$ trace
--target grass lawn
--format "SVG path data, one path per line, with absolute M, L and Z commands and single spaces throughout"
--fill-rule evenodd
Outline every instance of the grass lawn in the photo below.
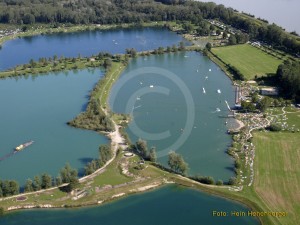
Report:
M 254 79 L 255 75 L 260 76 L 271 73 L 276 73 L 277 67 L 282 61 L 252 46 L 247 44 L 242 44 L 244 45 L 240 45 L 228 46 L 224 47 L 212 48 L 212 52 L 220 58 L 226 63 L 236 67 L 245 77 L 248 80 Z
M 300 133 L 284 133 L 286 132 L 274 133 L 270 132 L 268 133 L 255 133 L 254 138 L 254 143 L 256 147 L 255 170 L 255 180 L 254 185 L 256 192 L 268 206 L 273 211 L 284 211 L 288 212 L 288 216 L 280 218 L 281 223 L 285 225 L 294 225 L 299 223 L 300 219 Z

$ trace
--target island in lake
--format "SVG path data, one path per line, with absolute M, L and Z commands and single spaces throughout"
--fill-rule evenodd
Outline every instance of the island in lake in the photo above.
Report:
M 123 1 L 93 1 L 68 3 L 61 1 L 46 3 L 41 1 L 12 3 L 0 3 L 0 100 L 3 106 L 0 112 L 1 133 L 0 154 L 0 208 L 1 224 L 84 224 L 99 221 L 108 224 L 130 224 L 249 224 L 298 224 L 298 195 L 292 191 L 300 187 L 297 176 L 300 171 L 297 163 L 299 148 L 300 39 L 296 32 L 289 33 L 277 26 L 255 16 L 211 3 L 188 1 L 155 0 L 135 2 Z

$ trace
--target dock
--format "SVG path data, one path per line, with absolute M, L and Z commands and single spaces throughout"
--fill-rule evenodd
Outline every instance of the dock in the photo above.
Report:
M 237 105 L 241 105 L 241 100 L 242 92 L 242 88 L 240 86 L 236 86 L 235 93 L 235 104 Z

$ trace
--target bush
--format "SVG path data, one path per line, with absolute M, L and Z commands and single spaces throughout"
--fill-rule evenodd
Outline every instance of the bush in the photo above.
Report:
M 228 182 L 228 185 L 235 185 L 236 183 L 236 178 L 235 177 L 231 177 Z
M 210 184 L 208 185 L 212 184 L 215 184 L 215 181 L 213 177 L 209 176 L 196 176 L 191 179 L 193 179 L 201 183 L 206 184 Z
M 220 186 L 223 185 L 223 181 L 222 180 L 218 180 L 216 183 L 216 185 Z
M 280 125 L 276 124 L 271 124 L 268 128 L 269 130 L 274 132 L 278 132 L 282 130 L 282 127 Z

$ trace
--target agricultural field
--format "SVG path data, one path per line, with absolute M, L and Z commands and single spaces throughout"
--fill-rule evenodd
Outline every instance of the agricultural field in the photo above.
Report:
M 270 211 L 288 212 L 288 216 L 279 218 L 280 224 L 289 225 L 298 224 L 300 219 L 300 141 L 300 133 L 282 132 L 270 132 L 266 133 L 260 132 L 254 134 L 254 145 L 256 146 L 255 171 L 255 178 L 254 185 L 255 191 L 269 208 Z
M 223 47 L 213 48 L 210 50 L 221 59 L 225 63 L 235 67 L 244 75 L 246 80 L 251 80 L 255 78 L 255 76 L 259 77 L 268 74 L 275 74 L 279 64 L 281 64 L 282 60 L 280 60 L 271 55 L 268 54 L 259 49 L 248 44 L 241 45 L 236 45 Z

